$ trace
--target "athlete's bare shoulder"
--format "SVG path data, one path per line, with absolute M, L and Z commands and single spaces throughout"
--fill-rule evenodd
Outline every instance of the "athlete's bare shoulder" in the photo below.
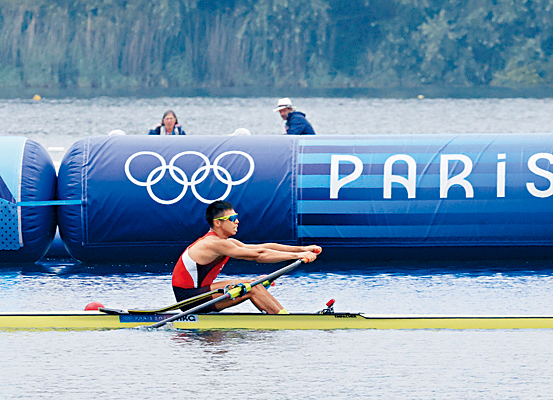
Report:
M 229 238 L 226 240 L 233 244 L 239 247 L 244 247 L 245 245 L 245 244 L 238 240 L 233 238 Z
M 217 248 L 220 244 L 226 240 L 221 238 L 215 234 L 208 234 L 201 239 L 196 242 L 193 247 L 197 248 L 198 250 L 213 249 Z
M 211 235 L 207 234 L 199 239 L 191 245 L 188 249 L 188 254 L 193 260 L 199 264 L 207 264 L 215 259 L 220 256 L 218 249 L 218 243 L 222 239 L 215 235 Z

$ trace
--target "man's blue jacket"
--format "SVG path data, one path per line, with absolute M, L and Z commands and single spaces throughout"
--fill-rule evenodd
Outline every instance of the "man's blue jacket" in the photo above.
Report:
M 302 135 L 315 134 L 313 128 L 307 120 L 304 113 L 296 111 L 293 111 L 288 114 L 286 122 L 286 134 L 291 135 Z

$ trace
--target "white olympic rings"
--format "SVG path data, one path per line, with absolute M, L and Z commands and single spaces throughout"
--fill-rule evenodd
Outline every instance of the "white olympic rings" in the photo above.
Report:
M 127 178 L 133 183 L 146 188 L 151 198 L 159 204 L 168 205 L 174 204 L 182 199 L 186 193 L 189 186 L 197 199 L 207 204 L 217 200 L 224 200 L 230 193 L 232 187 L 242 184 L 250 178 L 254 172 L 255 164 L 251 155 L 241 151 L 228 151 L 219 155 L 211 165 L 209 158 L 197 151 L 187 151 L 176 154 L 167 165 L 163 156 L 155 152 L 149 151 L 140 151 L 132 155 L 127 159 L 124 167 Z M 235 154 L 245 157 L 248 161 L 250 166 L 248 173 L 241 179 L 234 182 L 228 170 L 218 165 L 221 159 L 225 156 Z M 145 182 L 140 181 L 133 177 L 130 171 L 130 164 L 135 158 L 144 155 L 150 155 L 155 157 L 160 161 L 161 165 L 153 169 L 149 174 Z M 176 198 L 169 200 L 162 200 L 153 193 L 152 187 L 160 181 L 165 175 L 165 171 L 169 171 L 170 175 L 175 181 L 184 186 L 181 192 Z M 206 199 L 199 194 L 196 189 L 196 185 L 201 183 L 206 179 L 212 169 L 216 178 L 222 183 L 228 185 L 223 195 L 214 200 Z M 194 155 L 199 157 L 204 161 L 205 165 L 197 169 L 192 175 L 190 181 L 184 171 L 180 168 L 174 165 L 179 158 L 186 155 Z

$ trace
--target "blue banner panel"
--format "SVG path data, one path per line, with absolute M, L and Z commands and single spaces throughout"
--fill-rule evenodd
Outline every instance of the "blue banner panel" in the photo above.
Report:
M 207 205 L 219 199 L 231 202 L 239 214 L 240 222 L 237 239 L 247 242 L 276 241 L 286 243 L 296 243 L 295 177 L 295 139 L 282 136 L 260 137 L 252 136 L 184 136 L 180 137 L 130 136 L 88 138 L 74 144 L 65 156 L 59 171 L 58 184 L 58 199 L 63 200 L 83 200 L 82 206 L 60 206 L 58 219 L 60 234 L 72 256 L 87 262 L 114 261 L 145 261 L 175 262 L 185 247 L 210 229 L 204 217 Z
M 537 257 L 553 253 L 553 134 L 498 134 L 415 135 L 272 136 L 193 136 L 171 137 L 146 136 L 93 137 L 76 142 L 64 157 L 58 176 L 58 199 L 68 202 L 58 208 L 58 221 L 61 238 L 72 256 L 86 262 L 175 262 L 185 247 L 208 230 L 204 215 L 207 204 L 221 198 L 233 203 L 240 219 L 238 239 L 248 243 L 273 242 L 322 245 L 326 250 L 322 256 L 347 248 L 349 257 L 394 259 L 394 255 L 409 253 L 422 257 L 439 254 L 441 259 L 467 255 L 470 248 L 479 257 L 491 248 L 506 254 L 532 255 L 520 249 L 532 249 Z
M 298 212 L 298 235 L 301 242 L 315 242 L 329 246 L 397 247 L 468 246 L 553 246 L 553 233 L 550 225 L 553 221 L 553 134 L 508 134 L 488 135 L 465 134 L 461 135 L 405 135 L 324 137 L 303 138 L 299 141 Z

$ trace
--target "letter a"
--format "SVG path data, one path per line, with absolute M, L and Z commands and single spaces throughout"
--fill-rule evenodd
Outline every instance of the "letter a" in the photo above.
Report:
M 411 156 L 403 154 L 398 154 L 388 158 L 385 163 L 384 168 L 384 193 L 383 195 L 385 199 L 391 199 L 392 189 L 392 182 L 398 183 L 404 186 L 407 190 L 408 198 L 416 198 L 416 183 L 415 179 L 416 175 L 416 162 Z M 402 176 L 393 175 L 392 170 L 392 166 L 397 161 L 405 161 L 408 166 L 408 170 L 407 179 Z

